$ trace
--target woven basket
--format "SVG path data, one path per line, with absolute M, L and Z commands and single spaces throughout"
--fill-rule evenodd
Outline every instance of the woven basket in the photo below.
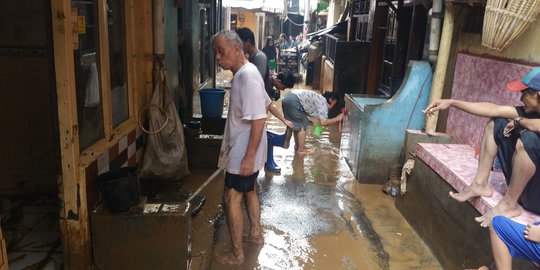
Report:
M 483 28 L 482 45 L 488 48 L 501 52 L 511 45 L 514 39 L 521 35 L 535 20 L 540 10 L 540 0 L 487 0 L 484 17 Z

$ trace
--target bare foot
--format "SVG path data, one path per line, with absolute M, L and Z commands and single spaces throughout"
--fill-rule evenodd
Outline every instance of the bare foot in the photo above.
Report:
M 476 217 L 475 220 L 483 227 L 490 227 L 492 218 L 499 215 L 504 216 L 510 218 L 521 215 L 522 209 L 517 203 L 510 204 L 503 198 L 497 205 L 481 217 Z
M 491 188 L 488 184 L 484 185 L 480 185 L 475 182 L 473 182 L 470 186 L 466 187 L 462 192 L 456 193 L 455 193 L 451 191 L 449 192 L 449 196 L 456 200 L 460 202 L 464 202 L 471 198 L 481 196 L 485 197 L 489 197 L 492 196 L 493 192 Z
M 301 155 L 307 155 L 312 154 L 312 151 L 308 150 L 309 149 L 305 149 L 303 150 L 298 150 L 297 153 Z
M 524 236 L 527 240 L 535 242 L 540 242 L 540 227 L 537 221 L 536 223 L 531 223 L 527 224 L 524 232 Z
M 253 236 L 255 235 L 246 235 L 245 237 L 244 235 L 243 241 L 246 242 L 255 244 L 260 245 L 264 245 L 264 237 L 261 235 Z
M 219 264 L 237 265 L 242 264 L 245 262 L 245 258 L 243 256 L 239 257 L 235 256 L 232 252 L 228 252 L 225 254 L 216 254 L 215 257 L 216 262 L 221 263 Z

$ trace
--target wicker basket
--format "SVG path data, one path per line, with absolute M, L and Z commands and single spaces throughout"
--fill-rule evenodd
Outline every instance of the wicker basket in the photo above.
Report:
M 483 28 L 482 45 L 488 48 L 501 52 L 511 45 L 514 39 L 521 35 L 535 20 L 537 15 L 540 10 L 540 0 L 487 0 L 484 17 Z

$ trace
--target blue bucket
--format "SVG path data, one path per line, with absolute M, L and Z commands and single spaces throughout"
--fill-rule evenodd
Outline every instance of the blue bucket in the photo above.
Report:
M 199 90 L 199 93 L 201 106 L 202 116 L 209 118 L 221 118 L 223 113 L 224 100 L 225 90 L 216 88 L 207 88 Z

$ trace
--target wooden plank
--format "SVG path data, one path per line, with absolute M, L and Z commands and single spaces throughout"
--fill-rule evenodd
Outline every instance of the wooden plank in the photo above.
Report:
M 67 269 L 88 269 L 90 265 L 90 240 L 87 219 L 80 217 L 86 214 L 86 204 L 85 197 L 80 195 L 86 192 L 81 192 L 77 169 L 79 150 L 79 140 L 78 133 L 74 66 L 73 51 L 71 11 L 71 1 L 65 0 L 53 0 L 51 4 L 54 52 L 57 94 L 62 175 L 59 181 L 59 196 L 62 202 L 62 208 L 60 212 L 61 235 L 63 246 L 64 264 Z

